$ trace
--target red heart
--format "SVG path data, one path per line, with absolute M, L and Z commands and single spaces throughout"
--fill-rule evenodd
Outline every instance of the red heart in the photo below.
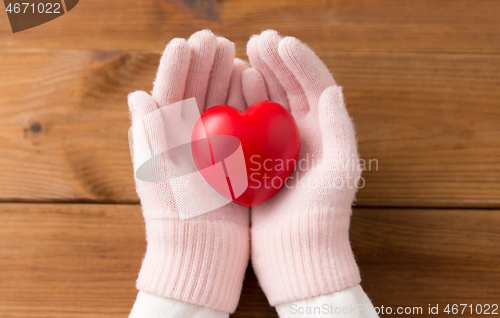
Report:
M 267 101 L 262 101 L 249 106 L 244 113 L 234 107 L 224 105 L 212 107 L 203 112 L 194 127 L 192 138 L 192 153 L 197 168 L 208 183 L 223 196 L 241 205 L 249 207 L 260 205 L 278 192 L 294 169 L 300 150 L 300 138 L 297 124 L 288 110 L 278 103 Z M 243 174 L 239 173 L 243 160 L 245 164 Z M 238 150 L 241 141 L 241 147 L 239 152 Z

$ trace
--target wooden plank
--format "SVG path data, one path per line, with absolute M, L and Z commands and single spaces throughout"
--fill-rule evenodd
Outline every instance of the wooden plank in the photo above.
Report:
M 0 216 L 2 227 L 0 231 L 0 282 L 1 288 L 0 312 L 7 317 L 123 317 L 130 311 L 136 294 L 135 281 L 145 249 L 144 227 L 139 206 L 129 205 L 78 205 L 62 204 L 58 205 L 2 204 L 0 208 Z
M 344 55 L 332 54 L 323 58 L 330 67 L 339 83 L 344 87 L 347 105 L 355 124 L 361 157 L 366 160 L 368 166 L 363 175 L 367 184 L 358 194 L 358 206 L 477 207 L 498 207 L 500 195 L 500 101 L 500 60 L 497 56 L 430 54 L 379 54 L 357 53 Z
M 88 0 L 82 1 L 69 13 L 51 22 L 16 34 L 12 33 L 6 14 L 0 14 L 0 47 L 20 49 L 74 49 L 97 50 L 161 50 L 172 37 L 187 37 L 197 30 L 208 28 L 236 42 L 242 49 L 251 35 L 269 28 L 306 40 L 311 47 L 321 53 L 344 51 L 467 52 L 500 53 L 500 7 L 496 0 L 473 1 L 469 0 L 458 1 L 430 0 L 412 2 L 393 0 L 380 1 L 362 0 L 351 1 L 335 0 L 285 1 L 241 0 L 223 1 L 209 0 L 205 1 L 167 0 Z
M 332 53 L 320 55 L 333 72 L 338 83 L 343 86 L 348 106 L 356 127 L 361 155 L 367 162 L 367 170 L 363 174 L 367 184 L 358 194 L 358 206 L 477 207 L 500 207 L 500 89 L 500 56 L 485 55 L 389 53 Z M 159 59 L 157 53 L 73 51 L 4 52 L 0 54 L 0 165 L 3 169 L 0 179 L 0 201 L 74 201 L 137 203 L 126 131 L 130 125 L 126 97 L 129 92 L 140 89 L 150 91 Z
M 500 279 L 500 234 L 498 230 L 500 223 L 500 210 L 402 209 L 355 209 L 352 220 L 351 241 L 362 275 L 362 286 L 376 307 L 393 307 L 394 311 L 398 306 L 423 307 L 424 316 L 428 316 L 428 305 L 439 305 L 441 316 L 448 315 L 442 312 L 447 304 L 498 304 L 500 297 L 498 286 Z
M 139 205 L 49 204 L 0 204 L 0 312 L 9 317 L 125 317 L 133 304 L 136 293 L 134 285 L 145 247 L 142 216 Z M 351 229 L 351 241 L 363 278 L 362 285 L 376 306 L 421 306 L 426 309 L 429 304 L 440 304 L 440 308 L 449 303 L 489 304 L 497 302 L 500 297 L 498 286 L 500 279 L 500 210 L 355 209 Z M 247 272 L 240 304 L 233 317 L 277 317 L 268 304 L 250 267 Z
M 150 91 L 159 56 L 155 54 L 138 54 L 105 52 L 52 51 L 48 52 L 28 53 L 9 52 L 2 54 L 1 65 L 0 93 L 2 97 L 0 109 L 0 140 L 1 147 L 0 162 L 7 165 L 0 182 L 1 196 L 4 200 L 30 199 L 37 200 L 61 200 L 137 202 L 127 138 L 127 130 L 130 125 L 126 97 L 129 92 L 141 89 Z

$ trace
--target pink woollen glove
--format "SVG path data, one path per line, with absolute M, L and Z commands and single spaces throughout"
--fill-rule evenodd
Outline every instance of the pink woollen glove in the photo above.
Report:
M 136 178 L 136 188 L 141 201 L 146 226 L 147 248 L 137 282 L 137 287 L 139 291 L 199 305 L 230 313 L 237 307 L 245 271 L 249 257 L 249 209 L 232 203 L 223 206 L 213 211 L 187 219 L 182 219 L 175 207 L 172 184 L 167 182 L 145 182 Z M 145 92 L 139 91 L 130 94 L 128 100 L 133 122 L 140 121 L 142 117 L 165 106 L 194 96 L 201 112 L 206 108 L 220 104 L 229 104 L 244 110 L 246 106 L 242 92 L 241 79 L 242 72 L 247 68 L 246 63 L 235 58 L 235 48 L 233 43 L 222 37 L 217 37 L 207 29 L 192 35 L 188 40 L 176 38 L 169 43 L 163 53 L 151 96 Z M 149 152 L 147 143 L 133 142 L 134 172 L 141 163 L 137 158 Z M 168 127 L 163 126 L 161 121 L 150 121 L 144 124 L 148 133 L 160 136 L 166 133 Z M 187 195 L 194 205 L 203 206 L 202 197 L 194 197 L 189 190 Z M 172 121 L 181 120 L 181 112 L 166 113 Z M 163 155 L 165 166 L 171 166 L 168 157 Z M 192 184 L 180 184 L 186 188 L 193 190 Z
M 253 68 L 246 70 L 243 74 L 243 89 L 248 105 L 260 100 L 267 99 L 280 103 L 290 110 L 299 127 L 301 138 L 301 151 L 295 171 L 282 189 L 268 201 L 251 209 L 251 256 L 254 269 L 261 285 L 272 306 L 315 296 L 329 294 L 360 284 L 360 275 L 350 245 L 348 234 L 352 205 L 361 173 L 359 167 L 354 127 L 345 106 L 341 87 L 337 86 L 326 65 L 304 44 L 292 37 L 281 38 L 276 31 L 268 30 L 250 39 L 246 50 Z M 269 181 L 268 186 L 279 186 L 278 182 Z

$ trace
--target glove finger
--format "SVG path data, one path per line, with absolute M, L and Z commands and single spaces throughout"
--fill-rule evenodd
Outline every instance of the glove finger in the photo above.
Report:
M 324 90 L 319 101 L 319 120 L 322 136 L 323 158 L 327 160 L 331 160 L 335 163 L 347 164 L 351 166 L 357 157 L 357 150 L 354 126 L 345 106 L 344 98 L 341 87 L 337 86 L 330 86 Z
M 310 109 L 317 110 L 319 99 L 323 91 L 328 87 L 336 84 L 327 67 L 309 47 L 294 37 L 285 37 L 280 42 L 278 48 L 279 54 L 290 71 L 293 73 L 300 84 L 307 98 Z
M 207 90 L 210 74 L 212 67 L 217 46 L 217 37 L 209 30 L 203 30 L 193 34 L 188 41 L 191 52 L 191 56 L 184 94 L 184 99 L 195 97 L 201 114 L 204 109 Z
M 264 79 L 260 73 L 256 69 L 252 68 L 248 68 L 243 72 L 242 77 L 243 92 L 245 99 L 247 105 L 250 106 L 255 103 L 260 101 L 269 99 Z
M 156 154 L 160 153 L 162 147 L 165 143 L 163 136 L 164 134 L 158 132 L 163 132 L 163 123 L 158 113 L 158 106 L 152 97 L 144 91 L 137 91 L 128 95 L 128 103 L 131 115 L 132 125 L 129 135 L 132 139 L 130 143 L 134 165 L 142 164 L 152 157 Z
M 189 45 L 185 39 L 178 38 L 174 38 L 166 47 L 161 58 L 155 82 L 153 87 L 152 96 L 160 108 L 183 99 L 184 91 L 189 67 L 190 53 Z
M 159 109 L 154 99 L 150 95 L 143 91 L 136 91 L 129 94 L 128 97 L 128 104 L 131 115 L 132 123 L 139 119 L 153 111 Z
M 279 103 L 288 109 L 289 109 L 289 102 L 287 98 L 286 93 L 280 82 L 276 76 L 266 63 L 262 59 L 259 53 L 258 46 L 259 36 L 255 35 L 250 38 L 250 39 L 247 45 L 247 54 L 252 67 L 256 69 L 260 73 L 264 80 L 267 88 L 267 92 L 270 100 Z
M 233 106 L 237 108 L 242 111 L 246 110 L 247 105 L 245 101 L 245 98 L 243 94 L 242 75 L 245 70 L 249 68 L 247 62 L 242 60 L 238 58 L 235 58 L 233 63 L 234 63 L 233 71 L 231 76 L 228 97 L 226 103 L 228 105 Z
M 235 54 L 235 47 L 234 43 L 222 37 L 217 37 L 217 48 L 215 53 L 214 60 L 209 80 L 205 105 L 205 109 L 216 105 L 220 105 L 225 103 L 227 99 L 231 76 L 233 71 Z
M 309 109 L 307 98 L 300 84 L 293 73 L 288 69 L 278 52 L 278 47 L 282 38 L 275 30 L 266 30 L 259 35 L 258 42 L 258 51 L 262 59 L 276 76 L 279 80 L 281 85 L 285 90 L 292 114 L 301 114 L 307 112 Z

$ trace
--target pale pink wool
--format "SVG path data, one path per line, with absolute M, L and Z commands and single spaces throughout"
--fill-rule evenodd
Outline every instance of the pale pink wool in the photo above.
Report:
M 290 109 L 299 127 L 301 135 L 301 159 L 314 158 L 314 163 L 305 171 L 296 171 L 291 188 L 284 188 L 268 202 L 252 209 L 251 248 L 252 262 L 260 283 L 272 305 L 343 290 L 360 282 L 360 275 L 350 246 L 348 234 L 352 203 L 356 192 L 353 182 L 348 186 L 335 187 L 337 180 L 353 180 L 360 176 L 357 164 L 358 155 L 353 125 L 345 107 L 342 91 L 336 84 L 327 67 L 306 45 L 291 37 L 282 38 L 274 31 L 265 31 L 249 40 L 247 52 L 253 68 L 248 68 L 245 62 L 234 58 L 234 44 L 205 30 L 194 34 L 188 41 L 181 39 L 172 40 L 163 54 L 152 94 L 137 92 L 128 96 L 133 121 L 158 108 L 194 96 L 202 110 L 214 105 L 227 103 L 243 109 L 249 104 L 266 99 L 278 102 Z M 238 302 L 249 255 L 249 210 L 233 203 L 212 212 L 182 221 L 176 211 L 171 189 L 165 183 L 150 183 L 136 180 L 138 194 L 141 200 L 146 226 L 148 246 L 137 283 L 140 290 L 233 313 Z M 138 154 L 148 150 L 148 145 L 134 144 L 133 151 Z M 315 181 L 314 186 L 299 187 L 297 180 Z M 162 129 L 161 125 L 147 130 Z
M 140 198 L 146 225 L 147 249 L 137 281 L 137 288 L 143 291 L 232 313 L 237 305 L 241 291 L 242 283 L 249 256 L 249 209 L 232 203 L 213 211 L 190 219 L 182 220 L 177 212 L 171 184 L 163 182 L 146 182 L 136 179 L 137 192 Z M 226 39 L 216 36 L 208 30 L 203 30 L 192 35 L 188 41 L 181 39 L 173 39 L 163 53 L 151 97 L 148 93 L 138 91 L 129 95 L 129 104 L 133 122 L 159 108 L 194 96 L 201 111 L 215 105 L 229 103 L 241 109 L 246 108 L 241 85 L 241 75 L 247 67 L 245 62 L 235 58 L 234 44 Z M 144 122 L 146 131 L 160 136 L 150 136 L 150 142 L 161 139 L 161 135 L 166 129 L 160 120 Z M 133 144 L 134 172 L 142 162 L 135 161 L 149 151 L 147 143 L 138 143 Z M 185 189 L 185 197 L 195 201 L 203 199 L 191 196 L 193 184 L 181 185 L 181 190 L 176 189 L 177 193 Z M 203 202 L 196 202 L 198 206 L 203 206 Z M 166 113 L 170 116 L 182 115 Z M 164 155 L 163 160 L 171 160 Z
M 358 284 L 361 278 L 350 246 L 348 233 L 351 213 L 351 207 L 356 191 L 356 181 L 360 174 L 355 134 L 353 125 L 345 107 L 342 89 L 338 87 L 325 64 L 304 44 L 292 37 L 282 38 L 276 31 L 268 30 L 250 39 L 246 50 L 253 68 L 243 72 L 244 95 L 247 100 L 268 99 L 278 102 L 289 108 L 299 127 L 301 138 L 301 151 L 299 159 L 308 160 L 308 165 L 303 169 L 297 167 L 288 188 L 283 188 L 270 200 L 251 210 L 252 263 L 260 283 L 271 304 L 275 305 L 304 298 L 336 292 Z M 266 85 L 268 91 L 258 91 L 258 98 L 252 95 L 253 89 Z

